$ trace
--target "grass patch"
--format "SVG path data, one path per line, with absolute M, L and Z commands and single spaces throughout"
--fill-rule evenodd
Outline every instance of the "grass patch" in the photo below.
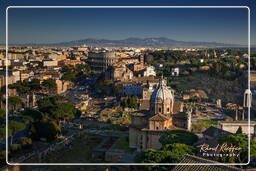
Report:
M 122 137 L 117 140 L 113 147 L 114 149 L 118 149 L 123 150 L 127 153 L 133 153 L 135 149 L 129 147 L 129 140 L 127 136 L 126 137 Z
M 45 160 L 47 160 L 45 162 L 64 163 L 82 163 L 95 162 L 91 160 L 91 157 L 92 151 L 96 144 L 100 143 L 102 137 L 94 135 L 85 134 L 80 137 L 78 137 L 70 144 L 72 144 L 71 148 L 68 147 L 64 147 L 64 148 L 60 150 L 49 154 Z
M 212 126 L 217 128 L 218 122 L 218 120 L 199 120 L 198 123 L 194 124 L 192 124 L 192 130 L 197 133 L 201 133 L 204 129 L 210 128 L 208 127 Z
M 201 126 L 204 126 L 206 128 L 211 127 L 209 126 L 217 127 L 218 120 L 199 120 L 199 123 L 203 125 Z

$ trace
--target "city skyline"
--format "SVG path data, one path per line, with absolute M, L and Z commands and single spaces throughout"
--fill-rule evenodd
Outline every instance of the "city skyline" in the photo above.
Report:
M 132 8 L 108 8 L 100 9 L 96 8 L 62 9 L 44 9 L 37 9 L 9 8 L 9 44 L 43 43 L 54 43 L 77 40 L 88 38 L 117 40 L 132 37 L 146 38 L 153 37 L 164 37 L 176 40 L 183 41 L 212 42 L 247 45 L 248 24 L 247 22 L 248 12 L 246 8 L 225 9 L 221 8 L 215 9 L 211 8 L 201 9 L 196 9 L 152 8 L 140 8 L 136 9 Z

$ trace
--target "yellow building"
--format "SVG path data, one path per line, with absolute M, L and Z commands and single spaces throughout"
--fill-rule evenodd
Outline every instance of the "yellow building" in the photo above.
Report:
M 48 58 L 59 61 L 62 60 L 66 59 L 68 57 L 66 55 L 54 54 L 50 54 L 49 53 Z
M 160 149 L 162 145 L 159 141 L 159 138 L 168 131 L 173 130 L 179 129 L 184 130 L 191 130 L 191 111 L 183 112 L 183 103 L 174 101 L 174 93 L 166 84 L 165 80 L 161 79 L 159 83 L 157 88 L 153 91 L 150 97 L 150 109 L 147 111 L 139 111 L 135 113 L 132 117 L 132 122 L 129 128 L 129 147 L 138 149 L 136 151 L 142 151 L 150 148 L 155 149 Z

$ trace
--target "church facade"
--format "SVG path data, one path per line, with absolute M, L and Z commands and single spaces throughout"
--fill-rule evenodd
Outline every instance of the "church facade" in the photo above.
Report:
M 191 126 L 191 112 L 183 112 L 183 103 L 181 102 L 175 101 L 174 96 L 174 91 L 166 85 L 166 81 L 162 78 L 159 82 L 158 86 L 153 90 L 150 96 L 149 105 L 149 110 L 142 110 L 138 111 L 132 115 L 132 122 L 129 128 L 129 145 L 131 148 L 135 148 L 139 151 L 143 151 L 147 149 L 161 149 L 161 144 L 159 141 L 159 139 L 162 135 L 171 130 L 189 130 L 190 132 Z

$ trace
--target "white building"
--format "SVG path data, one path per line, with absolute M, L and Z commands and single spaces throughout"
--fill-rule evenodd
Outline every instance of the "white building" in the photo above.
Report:
M 243 120 L 239 121 L 223 121 L 219 122 L 219 125 L 220 129 L 233 133 L 236 133 L 240 126 L 242 133 L 249 135 L 249 130 L 251 135 L 256 133 L 255 130 L 256 126 L 256 122 L 254 121 L 250 121 L 250 125 L 247 120 Z
M 156 76 L 155 68 L 152 66 L 150 66 L 144 69 L 146 70 L 143 72 L 143 76 L 145 77 L 152 76 Z
M 171 74 L 173 76 L 179 76 L 179 68 L 177 67 L 173 68 L 172 67 Z

